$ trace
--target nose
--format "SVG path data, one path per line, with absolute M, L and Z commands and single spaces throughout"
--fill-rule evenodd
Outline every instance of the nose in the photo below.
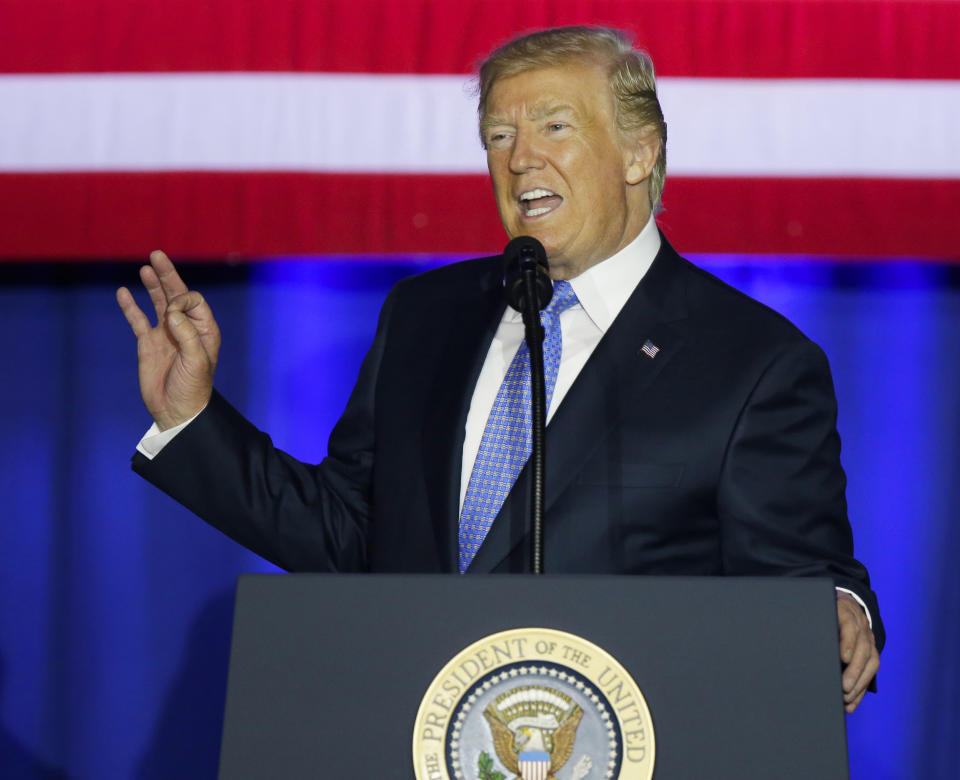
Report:
M 518 174 L 531 170 L 536 170 L 542 168 L 544 163 L 538 137 L 534 132 L 520 127 L 516 133 L 513 146 L 511 150 L 509 163 L 511 172 Z

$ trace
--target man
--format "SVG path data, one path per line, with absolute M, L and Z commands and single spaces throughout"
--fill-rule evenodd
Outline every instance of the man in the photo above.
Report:
M 550 353 L 545 542 L 547 571 L 649 574 L 831 576 L 835 583 L 846 710 L 855 710 L 880 663 L 874 635 L 884 637 L 866 571 L 852 556 L 830 374 L 823 353 L 786 320 L 681 259 L 658 232 L 653 218 L 664 182 L 666 129 L 656 96 L 652 64 L 615 30 L 563 27 L 522 37 L 495 51 L 480 70 L 480 126 L 499 213 L 508 235 L 535 235 L 547 249 L 558 307 L 545 313 Z M 159 316 L 154 329 L 124 288 L 117 298 L 138 340 L 140 388 L 155 425 L 139 445 L 133 468 L 218 528 L 268 559 L 292 570 L 451 572 L 521 572 L 527 559 L 525 442 L 504 441 L 501 430 L 520 430 L 516 389 L 524 384 L 525 344 L 519 315 L 504 308 L 498 257 L 455 264 L 400 282 L 390 293 L 348 407 L 331 435 L 328 457 L 318 466 L 308 466 L 277 450 L 212 389 L 220 335 L 207 303 L 186 287 L 165 255 L 155 252 L 140 274 Z

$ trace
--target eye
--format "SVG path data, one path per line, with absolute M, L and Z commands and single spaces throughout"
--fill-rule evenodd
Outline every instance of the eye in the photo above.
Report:
M 561 122 L 553 122 L 548 125 L 549 132 L 558 132 L 564 130 L 569 126 L 565 123 Z
M 510 138 L 510 134 L 506 131 L 495 131 L 489 133 L 486 140 L 487 145 L 498 145 L 503 143 Z

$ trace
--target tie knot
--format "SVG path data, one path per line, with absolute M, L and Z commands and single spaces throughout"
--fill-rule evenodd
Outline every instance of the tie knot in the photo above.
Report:
M 572 287 L 568 281 L 561 280 L 554 282 L 553 289 L 553 295 L 548 305 L 545 310 L 545 314 L 549 316 L 557 317 L 564 311 L 575 305 L 578 301 L 577 297 Z

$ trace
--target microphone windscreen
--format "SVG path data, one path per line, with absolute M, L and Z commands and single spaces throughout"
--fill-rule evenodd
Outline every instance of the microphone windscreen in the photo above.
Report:
M 549 274 L 549 267 L 546 252 L 541 242 L 531 236 L 517 236 L 508 243 L 503 253 L 504 271 L 504 292 L 508 304 L 517 311 L 523 311 L 524 282 L 523 275 L 524 271 L 534 273 L 538 309 L 543 310 L 552 298 L 553 290 Z

